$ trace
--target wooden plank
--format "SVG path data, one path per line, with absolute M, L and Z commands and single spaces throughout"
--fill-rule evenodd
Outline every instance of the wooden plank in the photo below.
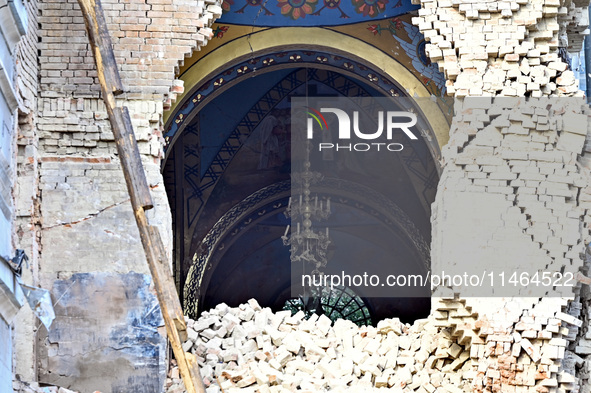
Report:
M 188 354 L 182 349 L 183 336 L 186 337 L 184 319 L 178 298 L 168 266 L 158 229 L 149 225 L 143 209 L 137 207 L 134 212 L 151 273 L 164 320 L 170 343 L 177 361 L 180 373 L 188 393 L 201 393 L 206 391 L 198 369 L 187 358 Z M 177 327 L 182 320 L 182 331 Z M 179 309 L 182 314 L 178 315 Z
M 199 368 L 196 357 L 192 354 L 190 353 L 186 353 L 186 359 L 189 371 L 192 378 L 202 380 L 200 373 Z M 198 389 L 196 389 L 198 393 L 205 393 L 205 387 L 203 383 L 202 385 L 195 387 Z
M 141 159 L 130 117 L 127 107 L 115 107 L 113 110 L 114 119 L 113 134 L 120 136 L 115 139 L 118 148 L 119 156 L 125 177 L 131 177 L 127 184 L 132 187 L 128 189 L 131 198 L 135 199 L 134 206 L 141 206 L 145 210 L 151 209 L 153 204 L 145 174 L 141 161 Z
M 165 300 L 169 307 L 169 316 L 174 322 L 182 342 L 187 340 L 186 324 L 184 319 L 184 315 L 174 281 L 169 268 L 166 256 L 166 253 L 159 234 L 158 228 L 149 225 L 150 236 L 153 242 L 153 247 L 156 251 L 155 254 L 158 259 L 158 263 L 155 264 L 156 270 L 154 274 L 158 275 L 160 282 L 161 280 L 162 293 Z
M 78 0 L 84 19 L 91 47 L 96 63 L 98 76 L 101 86 L 114 95 L 120 95 L 123 91 L 123 86 L 118 71 L 109 33 L 100 1 L 101 0 Z
M 78 0 L 83 14 L 90 43 L 97 67 L 98 77 L 105 104 L 115 139 L 134 214 L 147 260 L 171 346 L 179 367 L 180 373 L 188 393 L 205 393 L 205 388 L 194 355 L 183 352 L 182 343 L 186 337 L 186 328 L 182 311 L 168 264 L 164 247 L 158 229 L 149 225 L 144 210 L 153 206 L 127 108 L 116 108 L 115 95 L 123 91 L 107 28 L 99 0 Z

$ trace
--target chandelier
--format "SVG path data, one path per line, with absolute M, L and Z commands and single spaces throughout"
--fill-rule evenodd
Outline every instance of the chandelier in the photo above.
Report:
M 313 227 L 313 220 L 318 222 L 327 219 L 330 215 L 330 198 L 326 198 L 326 203 L 316 195 L 312 199 L 311 192 L 311 186 L 321 181 L 323 177 L 320 173 L 311 171 L 311 164 L 309 158 L 309 144 L 306 150 L 306 155 L 303 172 L 292 173 L 292 187 L 297 186 L 301 189 L 299 195 L 289 198 L 288 205 L 284 213 L 287 218 L 291 218 L 292 224 L 290 233 L 290 225 L 287 226 L 284 234 L 281 238 L 285 246 L 290 246 L 291 262 L 309 262 L 315 266 L 312 274 L 318 275 L 322 274 L 321 269 L 327 265 L 327 250 L 330 243 L 328 226 L 324 231 L 316 231 Z

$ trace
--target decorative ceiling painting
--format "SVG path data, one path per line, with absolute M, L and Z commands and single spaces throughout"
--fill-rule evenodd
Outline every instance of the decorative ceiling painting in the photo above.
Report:
M 284 26 L 332 26 L 357 23 L 368 20 L 390 18 L 405 14 L 420 7 L 412 4 L 408 1 L 398 0 L 224 0 L 223 5 L 224 13 L 219 23 L 255 26 L 275 27 Z
M 397 17 L 360 24 L 337 26 L 331 29 L 345 34 L 353 36 L 374 46 L 388 54 L 395 60 L 403 65 L 415 75 L 433 96 L 440 97 L 445 97 L 445 77 L 439 70 L 437 64 L 431 62 L 425 52 L 426 41 L 417 27 L 412 25 L 411 20 L 414 14 L 406 14 Z
M 338 26 L 324 27 L 317 34 L 330 30 L 357 38 L 377 48 L 387 54 L 411 72 L 425 87 L 431 95 L 438 98 L 438 103 L 443 112 L 451 116 L 451 110 L 450 101 L 445 99 L 445 79 L 436 64 L 430 62 L 425 52 L 425 39 L 416 26 L 411 25 L 412 12 L 396 17 L 352 24 L 343 24 Z M 211 54 L 221 47 L 236 39 L 261 31 L 274 29 L 270 28 L 218 23 L 213 25 L 214 39 L 200 52 L 196 52 L 192 58 L 186 60 L 180 71 L 180 78 L 201 59 Z M 268 56 L 256 56 L 242 62 L 248 65 L 248 73 L 286 62 L 308 62 L 301 58 L 291 59 L 298 55 L 295 51 L 287 50 L 280 53 L 287 55 L 283 58 L 272 58 Z M 196 102 L 204 98 L 203 91 L 194 91 L 183 104 L 176 108 L 175 115 L 165 134 L 167 145 L 179 126 L 183 122 L 192 100 Z M 364 79 L 383 89 L 378 82 L 384 79 L 379 75 L 379 70 L 372 71 L 368 68 Z M 213 89 L 230 80 L 231 75 L 216 75 L 206 85 Z M 334 63 L 332 59 L 341 58 L 337 56 L 328 56 L 328 63 L 315 59 L 309 63 L 320 63 L 345 69 L 350 62 L 343 60 L 342 64 Z M 390 86 L 384 92 L 389 95 L 394 95 Z M 228 14 L 226 13 L 220 20 L 225 21 Z M 195 101 L 198 95 L 201 99 Z M 255 61 L 260 59 L 260 64 Z

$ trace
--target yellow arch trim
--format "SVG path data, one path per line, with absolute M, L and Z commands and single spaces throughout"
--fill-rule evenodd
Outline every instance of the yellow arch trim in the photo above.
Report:
M 432 97 L 430 93 L 416 76 L 389 55 L 361 40 L 329 29 L 314 27 L 301 28 L 293 27 L 284 27 L 264 30 L 238 38 L 209 53 L 186 70 L 180 78 L 184 81 L 185 92 L 179 96 L 169 111 L 165 112 L 164 117 L 165 122 L 175 113 L 175 109 L 191 91 L 194 87 L 204 82 L 222 69 L 227 68 L 228 63 L 233 64 L 239 59 L 243 59 L 258 55 L 278 49 L 311 49 L 337 51 L 342 53 L 346 57 L 355 58 L 361 62 L 369 64 L 395 81 L 407 91 L 410 97 L 417 98 L 423 98 Z M 440 148 L 447 143 L 449 136 L 449 126 L 445 117 L 436 102 L 429 100 L 418 100 L 418 104 L 433 129 Z

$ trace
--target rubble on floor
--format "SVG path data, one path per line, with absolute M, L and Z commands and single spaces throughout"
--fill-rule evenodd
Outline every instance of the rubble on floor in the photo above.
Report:
M 262 308 L 253 298 L 248 303 L 236 308 L 221 304 L 195 321 L 188 319 L 188 340 L 183 347 L 198 357 L 200 368 L 208 393 L 255 392 L 265 393 L 270 392 L 371 391 L 381 388 L 392 388 L 396 391 L 443 392 L 455 393 L 463 391 L 466 374 L 477 375 L 470 361 L 470 349 L 456 343 L 448 329 L 439 329 L 434 320 L 418 320 L 411 326 L 394 319 L 382 320 L 376 327 L 366 326 L 360 327 L 348 320 L 338 320 L 333 324 L 329 317 L 313 315 L 307 321 L 301 311 L 292 316 L 290 311 L 273 312 L 268 308 Z M 185 392 L 178 368 L 172 365 L 166 384 L 167 393 Z
M 413 325 L 403 324 L 397 318 L 380 321 L 376 326 L 358 326 L 347 320 L 332 321 L 326 316 L 313 315 L 307 320 L 301 311 L 293 315 L 288 311 L 273 312 L 268 308 L 263 308 L 253 299 L 238 307 L 232 308 L 223 303 L 208 312 L 203 312 L 198 320 L 187 319 L 188 339 L 182 347 L 196 356 L 208 393 L 354 392 L 370 392 L 385 388 L 395 392 L 440 393 L 483 392 L 522 393 L 548 393 L 575 392 L 587 383 L 574 376 L 575 368 L 561 363 L 565 358 L 583 360 L 568 349 L 582 323 L 575 309 L 563 307 L 567 301 L 561 298 L 546 297 L 533 304 L 523 306 L 514 323 L 497 323 L 477 313 L 463 300 L 441 298 L 433 302 L 433 311 L 428 318 L 415 321 Z M 173 360 L 166 383 L 166 393 L 182 393 L 186 391 Z
M 182 348 L 195 355 L 208 393 L 232 393 L 347 392 L 360 393 L 388 389 L 395 392 L 440 393 L 482 392 L 523 393 L 589 393 L 588 371 L 580 372 L 575 376 L 577 366 L 589 370 L 590 337 L 577 340 L 580 330 L 586 322 L 579 319 L 581 304 L 561 298 L 546 297 L 530 304 L 507 303 L 502 325 L 476 313 L 471 307 L 484 308 L 491 305 L 492 299 L 467 305 L 465 300 L 439 298 L 433 301 L 433 310 L 428 318 L 415 321 L 413 325 L 403 324 L 397 318 L 380 321 L 376 326 L 358 326 L 350 321 L 340 319 L 334 322 L 324 315 L 313 315 L 307 320 L 303 312 L 280 311 L 275 313 L 268 308 L 263 308 L 253 299 L 238 307 L 232 308 L 222 303 L 195 320 L 187 319 L 187 339 Z M 14 381 L 15 393 L 78 393 L 67 389 Z M 185 393 L 177 364 L 172 359 L 165 387 L 165 393 Z M 519 310 L 514 323 L 503 323 L 513 318 L 508 312 L 513 308 Z

